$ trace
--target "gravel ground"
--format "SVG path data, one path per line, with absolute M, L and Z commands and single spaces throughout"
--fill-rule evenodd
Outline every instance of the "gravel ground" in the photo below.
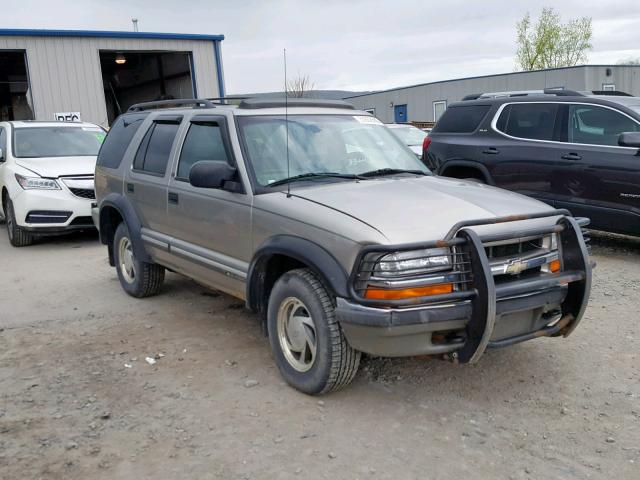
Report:
M 542 339 L 486 354 L 477 366 L 458 366 L 435 360 L 366 358 L 354 383 L 346 390 L 320 398 L 305 396 L 284 385 L 272 361 L 267 340 L 260 333 L 255 316 L 246 312 L 238 300 L 203 288 L 179 275 L 168 274 L 162 295 L 140 301 L 125 295 L 94 234 L 43 241 L 31 248 L 13 249 L 0 231 L 0 479 L 286 479 L 290 478 L 473 479 L 640 479 L 640 328 L 640 240 L 601 235 L 594 238 L 594 258 L 598 262 L 590 305 L 582 324 L 568 339 Z M 152 366 L 144 358 L 156 359 Z

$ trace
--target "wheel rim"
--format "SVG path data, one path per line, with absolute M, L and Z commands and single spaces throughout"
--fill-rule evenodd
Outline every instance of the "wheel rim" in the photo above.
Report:
M 119 243 L 119 256 L 120 270 L 125 281 L 130 284 L 135 281 L 135 267 L 134 256 L 131 242 L 127 237 L 123 237 Z
M 306 372 L 313 366 L 316 356 L 317 345 L 316 328 L 312 317 L 308 309 L 304 303 L 295 297 L 287 297 L 281 304 L 278 312 L 277 321 L 277 331 L 279 343 L 282 351 L 289 364 L 296 370 L 300 372 Z

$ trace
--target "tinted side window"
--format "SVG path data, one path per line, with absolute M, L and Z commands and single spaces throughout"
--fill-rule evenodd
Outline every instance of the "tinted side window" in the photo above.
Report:
M 182 179 L 187 179 L 192 165 L 199 161 L 220 161 L 229 163 L 228 157 L 223 140 L 222 131 L 219 125 L 214 123 L 192 123 L 187 133 L 181 153 L 176 177 Z
M 100 149 L 97 159 L 97 165 L 109 168 L 118 168 L 126 150 L 133 137 L 139 128 L 147 114 L 130 114 L 120 116 L 114 123 L 110 129 Z
M 179 127 L 178 123 L 164 123 L 154 122 L 145 136 L 136 154 L 134 161 L 134 169 L 141 170 L 145 172 L 163 175 L 165 172 L 172 146 Z
M 620 133 L 627 132 L 635 132 L 640 131 L 640 125 L 630 118 L 616 111 L 606 108 L 597 106 L 576 104 L 569 106 L 568 124 L 568 141 L 572 143 L 578 143 L 602 145 L 618 145 L 618 137 Z
M 434 133 L 470 133 L 476 130 L 490 108 L 490 105 L 471 105 L 469 106 L 459 106 L 451 107 L 445 111 L 438 121 L 433 130 Z
M 558 111 L 558 104 L 532 103 L 523 103 L 519 104 L 512 104 L 504 108 L 495 126 L 503 132 L 514 137 L 529 139 L 544 140 L 553 140 L 556 115 Z

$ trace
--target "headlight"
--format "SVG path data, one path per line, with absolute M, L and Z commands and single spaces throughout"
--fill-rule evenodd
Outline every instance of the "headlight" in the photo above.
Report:
M 48 179 L 39 177 L 26 177 L 16 174 L 15 177 L 20 186 L 25 190 L 30 189 L 55 190 L 60 190 L 60 187 L 56 181 L 52 179 Z
M 380 257 L 377 261 L 373 272 L 374 276 L 387 277 L 402 275 L 416 275 L 447 270 L 451 268 L 451 253 L 449 249 L 445 248 L 434 248 L 392 253 Z

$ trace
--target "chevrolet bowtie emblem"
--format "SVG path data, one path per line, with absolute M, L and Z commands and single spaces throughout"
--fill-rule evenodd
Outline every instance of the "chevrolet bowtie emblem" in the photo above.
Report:
M 513 260 L 506 266 L 506 272 L 507 274 L 516 275 L 520 273 L 524 270 L 525 270 L 527 266 L 527 261 Z

